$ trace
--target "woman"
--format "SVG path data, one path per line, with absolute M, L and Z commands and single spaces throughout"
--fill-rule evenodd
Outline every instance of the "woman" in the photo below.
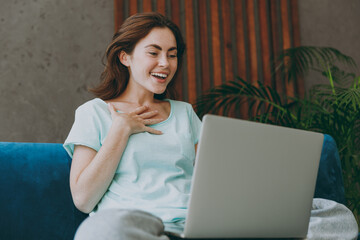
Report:
M 163 230 L 181 232 L 185 219 L 196 148 L 201 123 L 190 104 L 168 99 L 174 93 L 174 79 L 180 68 L 185 46 L 178 27 L 159 13 L 145 13 L 132 16 L 125 21 L 107 49 L 107 62 L 99 86 L 91 91 L 98 97 L 80 106 L 76 111 L 75 121 L 64 146 L 72 158 L 72 164 L 70 174 L 70 186 L 73 199 L 77 208 L 91 216 L 82 223 L 76 234 L 75 239 L 147 239 L 169 239 Z M 328 200 L 314 199 L 307 239 L 355 239 L 357 235 L 357 225 L 352 213 L 344 206 Z
M 145 13 L 132 16 L 126 20 L 114 37 L 106 52 L 107 61 L 100 85 L 91 91 L 98 97 L 80 106 L 76 111 L 74 124 L 65 142 L 64 147 L 72 157 L 72 164 L 70 174 L 70 188 L 75 205 L 80 210 L 91 215 L 100 216 L 104 212 L 110 215 L 107 219 L 120 217 L 126 219 L 130 218 L 137 221 L 148 221 L 145 228 L 150 227 L 152 223 L 162 231 L 155 233 L 164 239 L 162 221 L 168 229 L 181 227 L 184 222 L 195 155 L 195 147 L 197 143 L 201 123 L 190 104 L 167 99 L 173 93 L 174 79 L 180 68 L 185 45 L 178 27 L 159 13 Z M 129 220 L 118 220 L 128 225 L 116 235 L 129 231 Z M 104 228 L 99 228 L 98 234 L 109 235 Z M 134 226 L 140 235 L 147 231 Z M 99 224 L 95 223 L 89 227 L 82 227 L 92 229 Z M 96 217 L 90 217 L 89 221 L 96 221 Z M 120 230 L 118 223 L 113 230 Z M 148 235 L 143 239 L 151 239 Z M 102 235 L 95 238 L 100 240 Z M 135 209 L 143 211 L 131 211 Z M 141 239 L 138 235 L 135 239 Z

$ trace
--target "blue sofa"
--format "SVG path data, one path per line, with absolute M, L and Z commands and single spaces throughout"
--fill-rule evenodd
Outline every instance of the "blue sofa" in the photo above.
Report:
M 72 239 L 78 226 L 87 215 L 77 210 L 73 204 L 69 187 L 69 172 L 71 161 L 61 144 L 51 143 L 22 143 L 0 142 L 0 178 L 2 183 L 0 187 L 1 194 L 0 203 L 0 239 L 13 240 L 19 240 L 23 239 L 30 240 L 34 239 L 39 240 L 68 240 Z M 345 202 L 344 190 L 339 157 L 335 142 L 330 136 L 326 135 L 323 147 L 315 193 L 314 197 L 330 199 L 341 203 Z

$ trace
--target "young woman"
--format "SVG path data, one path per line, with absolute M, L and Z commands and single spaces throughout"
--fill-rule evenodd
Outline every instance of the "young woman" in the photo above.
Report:
M 159 13 L 145 13 L 131 16 L 123 24 L 114 37 L 106 52 L 107 62 L 99 86 L 91 90 L 98 97 L 80 106 L 76 111 L 74 124 L 65 142 L 64 147 L 72 157 L 72 164 L 70 174 L 70 186 L 73 199 L 77 208 L 91 216 L 83 225 L 84 233 L 89 233 L 90 229 L 100 235 L 94 238 L 99 239 L 113 231 L 117 231 L 115 239 L 127 239 L 126 232 L 137 232 L 135 239 L 143 239 L 139 236 L 145 234 L 144 239 L 150 239 L 146 229 L 155 224 L 156 234 L 162 239 L 167 239 L 163 234 L 163 222 L 167 228 L 182 228 L 185 217 L 195 156 L 195 147 L 197 143 L 201 123 L 190 104 L 168 99 L 174 93 L 174 79 L 181 66 L 181 61 L 185 48 L 182 36 L 177 26 Z M 112 229 L 109 224 L 102 228 L 103 214 L 110 215 L 104 218 L 114 223 L 114 219 L 120 218 Z M 78 230 L 77 238 L 89 240 L 89 236 L 83 237 Z M 129 219 L 135 221 L 133 228 L 129 227 Z M 138 222 L 150 221 L 140 227 Z M 128 227 L 122 228 L 122 223 Z
M 70 186 L 73 199 L 77 209 L 91 214 L 80 226 L 75 236 L 75 240 L 108 239 L 142 239 L 146 240 L 169 239 L 164 230 L 181 232 L 185 219 L 195 156 L 195 151 L 201 123 L 190 104 L 170 99 L 174 91 L 174 79 L 180 68 L 185 46 L 178 27 L 159 13 L 145 13 L 132 16 L 126 20 L 114 37 L 106 52 L 107 61 L 99 86 L 91 91 L 98 97 L 80 106 L 76 111 L 74 124 L 64 144 L 65 148 L 72 158 L 72 164 L 70 174 Z M 344 206 L 331 201 L 314 199 L 307 239 L 355 239 L 357 235 L 357 224 L 351 212 Z

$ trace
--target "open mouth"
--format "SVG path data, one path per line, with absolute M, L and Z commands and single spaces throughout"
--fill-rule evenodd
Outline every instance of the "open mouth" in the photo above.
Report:
M 151 75 L 152 76 L 160 80 L 165 80 L 167 78 L 168 74 L 160 73 L 150 73 Z

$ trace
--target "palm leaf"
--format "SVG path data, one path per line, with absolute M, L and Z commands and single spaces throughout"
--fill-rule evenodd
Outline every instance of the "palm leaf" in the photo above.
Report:
M 333 79 L 336 84 L 343 86 L 348 86 L 352 83 L 355 78 L 355 74 L 353 73 L 348 73 L 338 68 L 338 67 L 334 65 L 329 68 Z M 323 76 L 328 77 L 328 71 L 323 71 L 322 74 Z
M 272 108 L 276 108 L 285 113 L 280 95 L 274 90 L 265 86 L 261 83 L 251 84 L 240 78 L 235 81 L 230 81 L 212 89 L 198 98 L 195 104 L 196 111 L 200 117 L 207 113 L 218 113 L 223 109 L 227 114 L 231 108 L 236 108 L 238 110 L 241 105 L 245 102 L 249 104 L 249 112 L 261 113 L 265 109 L 269 109 L 269 104 Z
M 338 50 L 330 47 L 321 47 L 305 46 L 296 47 L 284 50 L 279 56 L 275 65 L 275 69 L 274 74 L 279 73 L 284 78 L 290 81 L 295 81 L 307 73 L 311 70 L 323 69 L 333 65 L 336 61 L 347 65 L 354 69 L 358 67 L 357 66 L 354 60 L 350 57 L 342 53 Z

